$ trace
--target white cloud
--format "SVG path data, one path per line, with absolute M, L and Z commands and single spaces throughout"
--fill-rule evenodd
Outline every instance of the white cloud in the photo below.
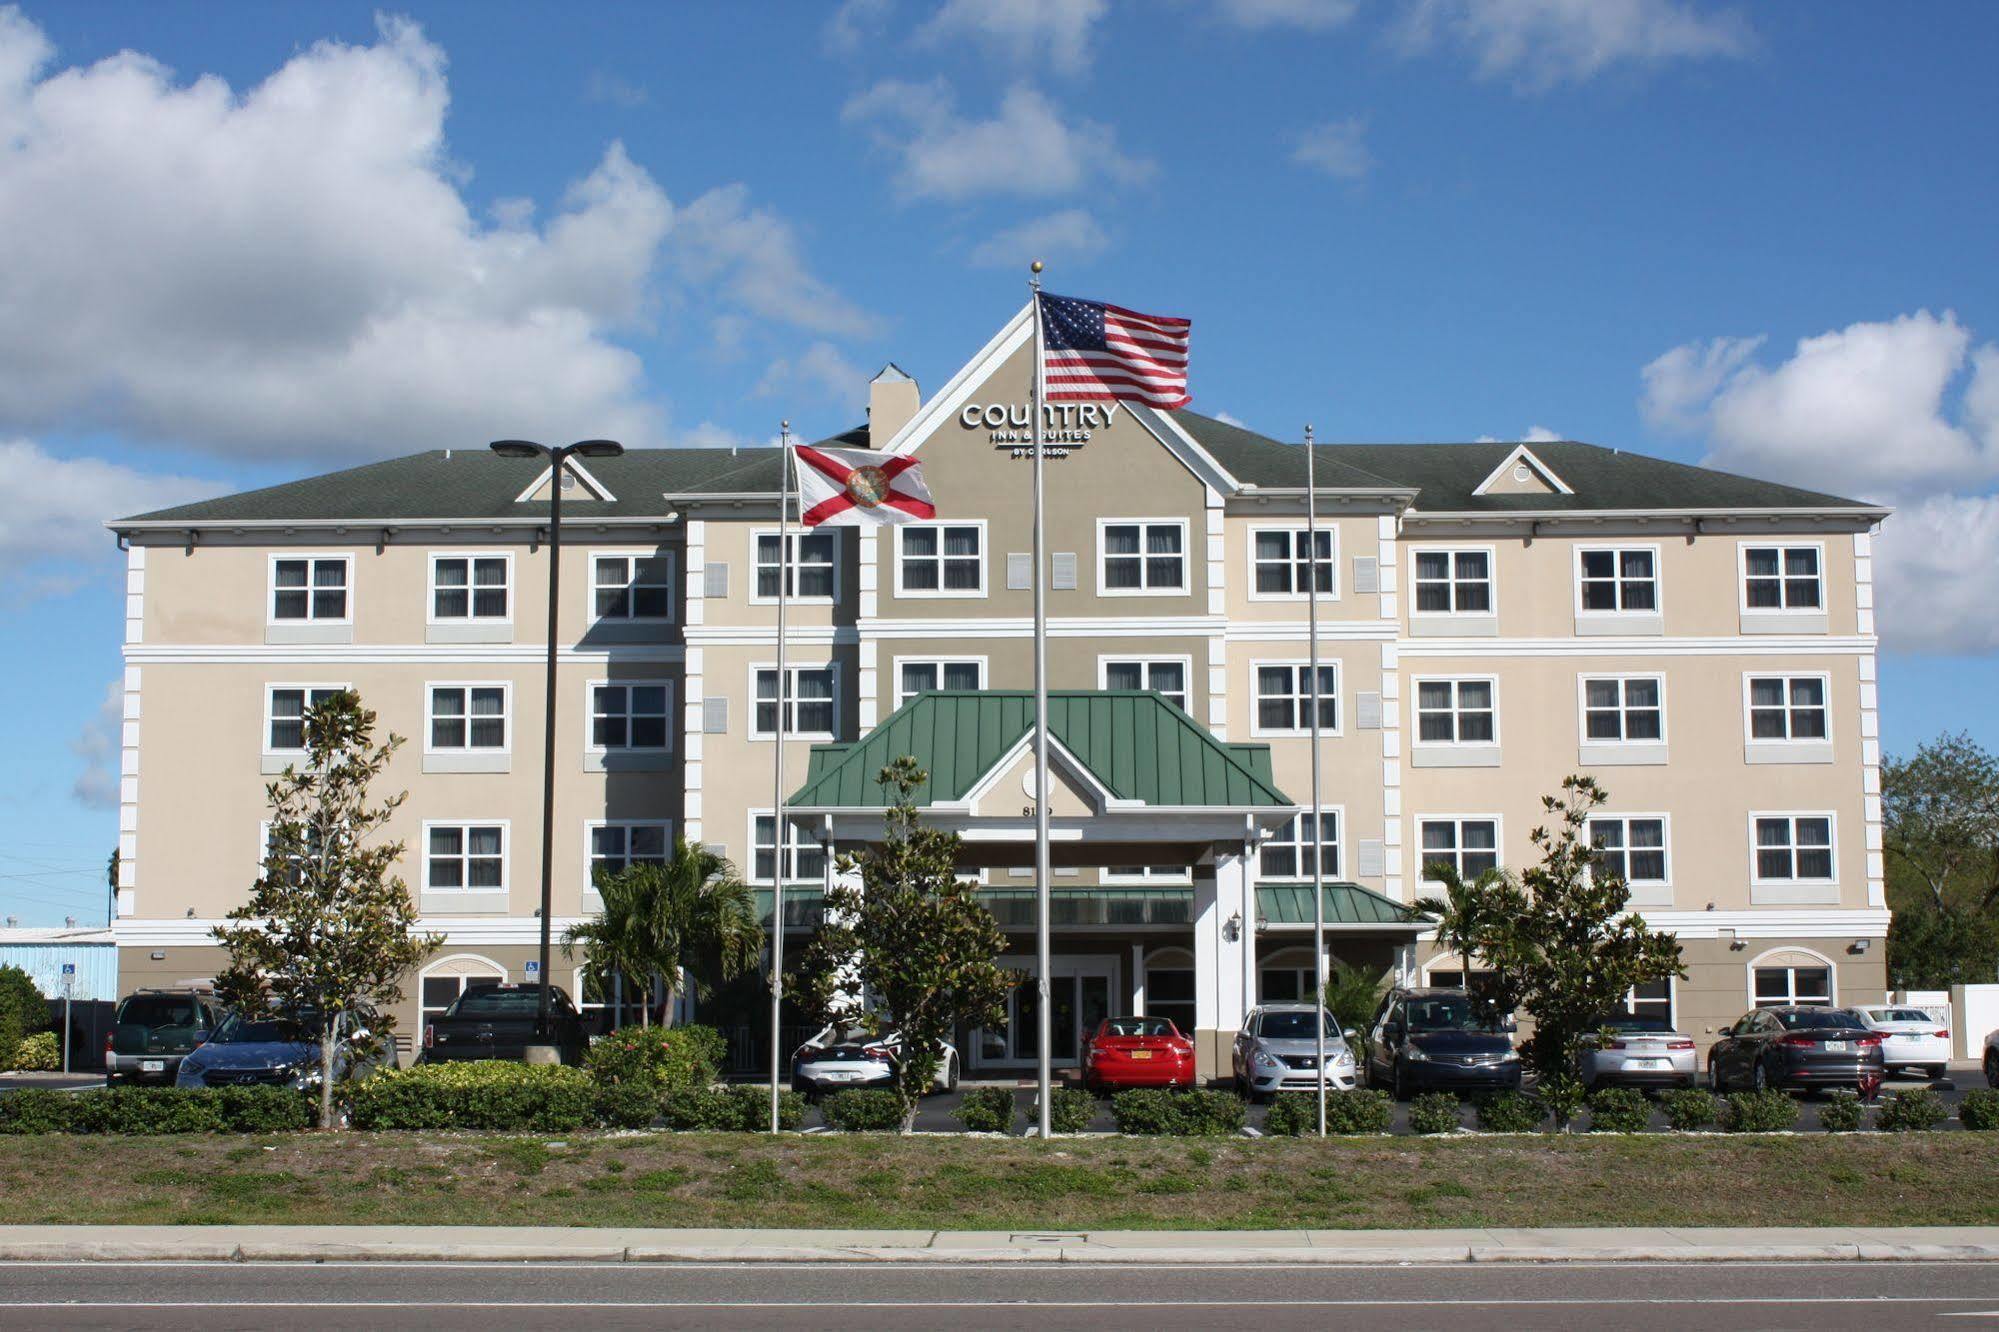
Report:
M 1881 527 L 1876 539 L 1876 605 L 1883 642 L 1895 651 L 1966 655 L 1999 654 L 1999 619 L 1991 611 L 1999 602 L 1999 496 L 1937 495 L 1900 508 Z
M 1503 442 L 1520 443 L 1555 442 L 1564 440 L 1566 436 L 1545 426 L 1531 425 L 1524 434 L 1506 439 L 1489 434 L 1477 436 L 1473 442 L 1478 443 L 1498 443 Z
M 968 38 L 998 51 L 1020 64 L 1044 62 L 1059 72 L 1076 73 L 1089 64 L 1094 25 L 1108 12 L 1108 0 L 947 0 L 940 10 L 915 32 L 916 45 L 933 48 Z
M 823 35 L 826 47 L 837 55 L 850 55 L 857 53 L 867 41 L 880 31 L 892 7 L 892 0 L 842 0 L 824 26 Z
M 151 474 L 120 464 L 93 458 L 58 458 L 30 439 L 0 440 L 0 474 L 10 479 L 0 490 L 0 591 L 11 604 L 72 590 L 111 565 L 115 551 L 111 536 L 102 525 L 107 520 L 191 500 L 224 489 L 220 484 L 182 476 Z
M 1337 179 L 1357 182 L 1366 177 L 1375 165 L 1375 159 L 1366 144 L 1367 121 L 1360 117 L 1351 117 L 1309 128 L 1300 136 L 1293 153 L 1293 160 L 1315 168 Z
M 585 91 L 586 100 L 612 105 L 625 109 L 635 109 L 650 103 L 650 92 L 645 88 L 609 71 L 595 70 L 586 78 Z
M 110 684 L 97 712 L 70 742 L 71 752 L 84 762 L 82 770 L 73 782 L 72 796 L 86 807 L 97 809 L 115 809 L 119 803 L 118 760 L 121 752 L 124 694 L 122 680 Z
M 747 186 L 736 184 L 711 189 L 681 210 L 676 226 L 674 256 L 682 272 L 703 285 L 718 284 L 750 313 L 815 332 L 855 335 L 873 330 L 876 321 L 807 269 L 793 228 L 773 211 L 749 206 Z
M 1081 209 L 1067 209 L 1030 220 L 996 234 L 974 247 L 969 256 L 971 264 L 978 267 L 1023 267 L 1033 259 L 1082 261 L 1095 257 L 1109 246 L 1109 238 L 1090 213 Z
M 866 402 L 868 374 L 830 343 L 822 341 L 813 344 L 795 358 L 780 359 L 769 367 L 756 386 L 755 393 L 759 397 L 804 398 L 834 402 L 847 409 L 859 410 Z
M 1725 337 L 1696 341 L 1675 348 L 1648 364 L 1641 373 L 1644 386 L 1640 409 L 1648 421 L 1661 428 L 1685 431 L 1697 429 L 1705 412 L 1724 384 L 1749 361 L 1766 339 L 1762 337 Z
M 1007 90 L 993 119 L 971 121 L 957 114 L 950 86 L 940 79 L 923 84 L 886 80 L 850 100 L 842 111 L 844 121 L 872 126 L 878 143 L 901 159 L 895 186 L 904 199 L 958 200 L 993 194 L 1032 196 L 1067 194 L 1090 188 L 1140 184 L 1155 175 L 1155 164 L 1123 153 L 1110 126 L 1087 121 L 1068 123 L 1039 91 L 1021 84 Z
M 1400 27 L 1402 42 L 1412 51 L 1449 43 L 1471 54 L 1482 77 L 1511 79 L 1523 91 L 1544 91 L 1566 82 L 1584 82 L 1614 65 L 1659 65 L 1673 60 L 1745 56 L 1754 46 L 1753 34 L 1740 15 L 1728 10 L 1703 11 L 1683 0 L 1413 0 Z
M 1216 14 L 1227 23 L 1254 31 L 1281 28 L 1292 28 L 1310 31 L 1328 31 L 1349 21 L 1358 8 L 1357 0 L 1216 0 Z
M 1212 413 L 1214 419 L 1240 429 L 1248 429 L 1246 422 L 1228 412 L 1219 410 Z

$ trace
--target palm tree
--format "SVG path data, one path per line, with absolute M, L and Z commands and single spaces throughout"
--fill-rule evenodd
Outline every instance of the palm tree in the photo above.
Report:
M 602 979 L 623 975 L 661 979 L 669 1001 L 683 978 L 697 996 L 707 989 L 699 978 L 700 964 L 712 962 L 724 980 L 756 966 L 765 940 L 752 890 L 742 882 L 728 859 L 678 837 L 665 863 L 633 863 L 613 873 L 600 873 L 596 885 L 604 907 L 594 919 L 570 927 L 561 939 L 565 958 L 581 947 Z M 650 1025 L 650 1003 L 641 1008 L 642 1025 Z M 670 1001 L 662 1008 L 663 1023 L 671 1011 Z
M 1424 876 L 1442 889 L 1442 896 L 1423 897 L 1410 905 L 1413 913 L 1435 918 L 1437 941 L 1446 951 L 1458 954 L 1462 958 L 1461 989 L 1471 994 L 1472 956 L 1483 947 L 1495 928 L 1503 923 L 1512 909 L 1511 881 L 1503 870 L 1494 867 L 1481 872 L 1476 879 L 1468 880 L 1448 861 L 1435 861 L 1425 867 Z

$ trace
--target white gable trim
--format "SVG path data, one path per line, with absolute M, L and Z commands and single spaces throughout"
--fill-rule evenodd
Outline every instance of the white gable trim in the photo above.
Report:
M 887 453 L 908 454 L 939 425 L 954 415 L 975 390 L 989 378 L 990 374 L 1033 335 L 1032 305 L 1024 307 L 913 416 L 886 445 L 870 440 L 871 445 Z
M 1524 463 L 1559 493 L 1567 495 L 1575 493 L 1554 471 L 1534 455 L 1524 442 L 1517 445 L 1501 462 L 1475 489 L 1473 493 L 1482 496 L 1517 464 Z
M 590 492 L 593 498 L 602 501 L 615 501 L 616 497 L 584 467 L 575 456 L 566 460 L 566 469 L 577 477 L 580 484 Z M 516 497 L 515 503 L 528 502 L 536 491 L 549 482 L 553 467 L 543 469 L 531 483 Z
M 1049 740 L 1051 766 L 1057 765 L 1087 792 L 1098 813 L 1105 813 L 1111 810 L 1144 808 L 1144 802 L 1118 799 L 1101 781 L 1051 734 Z M 973 786 L 959 802 L 933 802 L 929 809 L 969 814 L 1032 747 L 1034 732 L 1032 726 Z

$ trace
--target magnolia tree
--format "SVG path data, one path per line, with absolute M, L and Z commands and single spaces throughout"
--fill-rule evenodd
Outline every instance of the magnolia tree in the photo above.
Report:
M 404 792 L 372 804 L 368 787 L 384 771 L 402 740 L 392 734 L 378 746 L 373 740 L 376 717 L 352 691 L 341 691 L 311 707 L 303 718 L 305 763 L 291 765 L 266 788 L 272 814 L 261 874 L 247 902 L 227 914 L 231 924 L 213 930 L 231 960 L 216 987 L 239 1013 L 269 1008 L 285 1021 L 318 1028 L 320 1128 L 334 1127 L 333 1085 L 338 1071 L 338 1043 L 365 1019 L 371 1042 L 386 1042 L 404 978 L 440 945 L 439 938 L 412 934 L 418 913 L 402 880 L 390 872 L 404 850 L 402 842 L 376 839 L 406 797 Z
M 861 882 L 838 881 L 825 898 L 825 922 L 788 984 L 803 1009 L 829 1021 L 849 1020 L 876 1034 L 895 1030 L 902 1040 L 893 1083 L 903 1109 L 903 1132 L 911 1131 L 919 1099 L 937 1075 L 942 1047 L 960 1025 L 993 1026 L 1005 1021 L 1005 1001 L 1016 977 L 996 963 L 1006 941 L 995 919 L 975 898 L 975 887 L 956 876 L 959 836 L 921 827 L 911 795 L 929 776 L 908 756 L 882 769 L 878 782 L 894 791 L 883 842 L 861 854 L 841 857 L 840 868 Z M 874 1007 L 862 1013 L 850 999 L 858 991 L 872 998 Z

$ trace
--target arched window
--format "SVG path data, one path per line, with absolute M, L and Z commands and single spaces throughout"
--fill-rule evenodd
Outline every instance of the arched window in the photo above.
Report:
M 456 954 L 435 960 L 421 972 L 419 983 L 420 1005 L 420 1023 L 427 1023 L 444 1012 L 458 998 L 468 983 L 502 981 L 508 979 L 505 967 L 486 957 L 470 954 Z
M 1750 1000 L 1753 1006 L 1805 1004 L 1831 1004 L 1836 1002 L 1836 968 L 1830 959 L 1810 950 L 1799 948 L 1780 948 L 1765 953 L 1748 963 L 1748 980 Z

